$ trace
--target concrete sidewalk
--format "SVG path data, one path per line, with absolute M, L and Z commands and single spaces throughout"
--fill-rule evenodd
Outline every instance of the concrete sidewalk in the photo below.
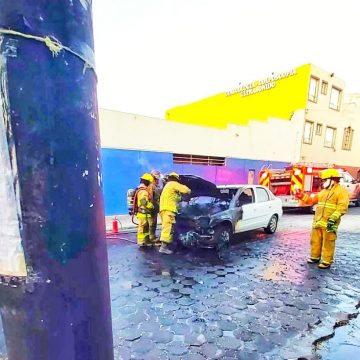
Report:
M 133 219 L 131 215 L 125 214 L 123 214 L 119 215 L 105 216 L 106 226 L 106 231 L 110 233 L 113 229 L 113 225 L 112 224 L 115 217 L 118 221 L 118 227 L 120 232 L 123 230 L 130 231 L 130 232 L 134 231 L 135 232 L 137 228 L 137 225 L 133 223 L 133 220 L 136 224 L 137 223 L 137 219 L 135 215 Z M 161 221 L 159 215 L 158 218 L 158 227 L 161 223 Z

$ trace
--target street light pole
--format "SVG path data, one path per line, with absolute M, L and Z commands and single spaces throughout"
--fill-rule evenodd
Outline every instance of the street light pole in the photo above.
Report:
M 99 153 L 100 147 L 96 90 L 96 75 L 94 63 L 91 0 L 0 0 L 0 265 L 0 308 L 9 360 L 109 360 L 113 358 L 108 268 Z

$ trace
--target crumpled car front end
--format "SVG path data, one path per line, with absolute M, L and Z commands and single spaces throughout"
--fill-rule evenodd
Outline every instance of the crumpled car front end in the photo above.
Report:
M 176 235 L 178 240 L 183 246 L 188 247 L 200 246 L 209 247 L 214 247 L 213 240 L 214 229 L 210 226 L 211 216 L 207 215 L 196 216 L 192 217 L 188 210 L 180 213 L 177 217 L 176 228 Z
M 180 175 L 180 182 L 191 188 L 191 193 L 189 201 L 181 201 L 180 206 L 179 213 L 176 218 L 175 233 L 175 237 L 184 247 L 199 247 L 212 248 L 217 247 L 219 241 L 215 237 L 215 227 L 227 218 L 229 215 L 230 198 L 228 194 L 223 194 L 213 183 L 199 177 L 192 175 Z
M 213 248 L 217 246 L 218 239 L 214 238 L 215 228 L 220 222 L 227 218 L 228 211 L 230 202 L 223 199 L 201 196 L 202 197 L 192 198 L 189 203 L 183 202 L 176 220 L 176 237 L 181 244 L 186 247 L 192 247 L 194 246 L 208 248 Z

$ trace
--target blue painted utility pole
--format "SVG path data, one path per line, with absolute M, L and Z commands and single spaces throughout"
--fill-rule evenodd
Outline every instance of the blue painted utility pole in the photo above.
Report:
M 113 355 L 107 253 L 106 247 L 100 161 L 100 147 L 96 90 L 97 79 L 94 64 L 91 0 L 0 0 L 0 256 L 0 308 L 9 360 L 111 360 Z

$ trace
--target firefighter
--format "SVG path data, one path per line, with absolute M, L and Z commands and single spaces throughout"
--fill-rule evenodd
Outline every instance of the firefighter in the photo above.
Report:
M 349 196 L 347 191 L 338 184 L 342 175 L 335 169 L 326 169 L 321 172 L 322 190 L 314 196 L 310 196 L 300 191 L 296 193 L 296 197 L 306 204 L 312 206 L 317 204 L 312 226 L 311 239 L 311 251 L 310 258 L 306 261 L 309 263 L 319 263 L 319 268 L 324 269 L 329 268 L 333 262 L 335 247 L 335 241 L 337 237 L 337 230 L 340 223 L 341 216 L 347 212 L 349 203 Z
M 162 223 L 160 239 L 161 243 L 159 253 L 170 254 L 174 253 L 167 246 L 172 242 L 173 238 L 173 227 L 176 221 L 176 215 L 178 212 L 178 205 L 181 199 L 181 194 L 190 194 L 191 190 L 186 186 L 179 183 L 180 179 L 179 175 L 174 172 L 168 174 L 166 178 L 167 180 L 160 197 L 160 215 Z
M 156 242 L 156 237 L 157 219 L 159 212 L 160 199 L 161 191 L 162 190 L 160 184 L 161 173 L 157 170 L 153 170 L 152 169 L 151 174 L 153 177 L 154 181 L 150 184 L 149 188 L 152 199 L 152 201 L 154 208 L 151 214 L 152 220 L 151 218 L 150 233 L 150 242 L 153 242 L 160 246 L 160 242 Z
M 152 212 L 154 207 L 152 201 L 150 189 L 149 190 L 150 185 L 153 181 L 152 175 L 148 173 L 144 173 L 140 179 L 140 184 L 137 189 L 135 194 L 134 203 L 135 204 L 134 211 L 138 220 L 137 238 L 137 242 L 140 247 L 152 246 L 153 244 L 150 240 L 150 228 L 152 225 Z

